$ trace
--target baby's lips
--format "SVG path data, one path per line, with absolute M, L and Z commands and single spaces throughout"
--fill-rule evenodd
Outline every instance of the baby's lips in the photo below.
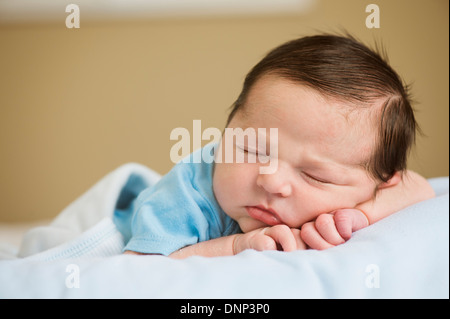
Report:
M 277 215 L 273 212 L 260 206 L 247 206 L 246 208 L 248 213 L 250 217 L 260 221 L 268 225 L 272 226 L 276 225 L 281 224 L 283 223 Z

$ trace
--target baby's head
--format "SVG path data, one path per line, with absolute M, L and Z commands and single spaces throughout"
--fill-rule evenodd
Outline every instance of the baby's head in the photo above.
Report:
M 303 38 L 288 42 L 273 50 L 250 71 L 245 80 L 243 88 L 228 118 L 227 128 L 278 128 L 278 170 L 273 174 L 261 174 L 255 169 L 263 163 L 216 163 L 214 175 L 214 191 L 219 203 L 227 214 L 238 221 L 243 231 L 248 231 L 264 225 L 281 222 L 293 227 L 298 227 L 321 214 L 340 208 L 350 208 L 371 198 L 378 189 L 398 182 L 400 173 L 406 169 L 407 156 L 415 137 L 416 124 L 406 89 L 396 72 L 376 53 L 349 37 L 324 35 Z M 245 145 L 236 145 L 236 151 L 249 152 Z

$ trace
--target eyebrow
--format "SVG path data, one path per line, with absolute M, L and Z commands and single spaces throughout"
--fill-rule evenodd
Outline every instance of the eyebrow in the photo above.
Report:
M 322 171 L 333 171 L 337 170 L 342 171 L 347 170 L 345 169 L 349 168 L 343 165 L 332 162 L 327 162 L 319 161 L 313 160 L 315 161 L 306 161 L 304 166 Z

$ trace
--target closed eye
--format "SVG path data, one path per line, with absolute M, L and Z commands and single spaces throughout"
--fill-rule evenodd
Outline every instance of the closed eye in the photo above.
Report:
M 238 146 L 236 147 L 242 151 L 242 152 L 250 154 L 259 155 L 266 155 L 260 152 L 256 149 L 252 149 L 245 146 Z
M 257 151 L 255 150 L 250 150 L 246 147 L 245 146 L 241 146 L 237 145 L 237 148 L 241 151 L 245 153 L 248 153 L 257 154 Z
M 326 184 L 330 184 L 332 183 L 328 181 L 323 179 L 309 174 L 304 172 L 301 173 L 305 176 L 305 178 L 308 180 L 315 183 Z

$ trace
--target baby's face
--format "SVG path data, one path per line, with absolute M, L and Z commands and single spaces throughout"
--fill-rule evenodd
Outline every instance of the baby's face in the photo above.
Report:
M 267 152 L 276 145 L 278 149 L 277 170 L 271 174 L 262 174 L 260 168 L 272 164 L 266 162 L 246 163 L 216 161 L 213 180 L 214 193 L 220 205 L 227 215 L 237 221 L 244 233 L 261 227 L 282 224 L 297 228 L 321 214 L 344 208 L 351 208 L 373 197 L 376 183 L 368 174 L 362 165 L 369 157 L 377 131 L 367 116 L 343 113 L 342 103 L 326 99 L 313 90 L 276 76 L 265 76 L 257 81 L 249 93 L 244 107 L 238 111 L 230 123 L 228 128 L 252 128 L 256 131 L 262 127 L 269 136 L 270 128 L 278 128 L 278 139 L 267 137 Z M 233 152 L 244 153 L 244 157 L 253 156 L 260 151 L 249 145 L 233 141 Z M 225 136 L 221 142 L 222 151 L 225 144 Z

